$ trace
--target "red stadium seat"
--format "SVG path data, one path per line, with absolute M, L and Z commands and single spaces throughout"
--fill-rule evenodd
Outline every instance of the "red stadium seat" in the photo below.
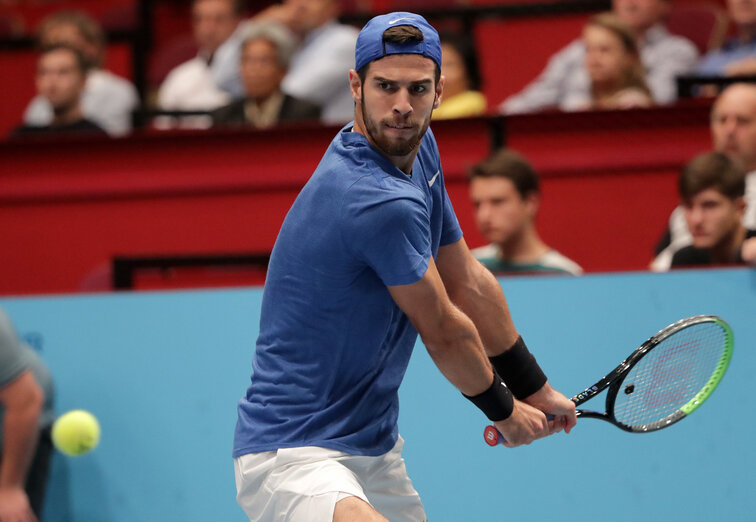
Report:
M 11 13 L 0 13 L 0 38 L 9 38 L 23 35 L 25 26 L 23 18 L 18 14 L 10 12 Z
M 701 3 L 691 3 L 673 4 L 668 20 L 668 27 L 671 32 L 686 37 L 694 43 L 701 54 L 721 46 L 728 29 L 728 18 L 725 10 L 719 5 L 713 3 L 703 2 Z
M 157 88 L 162 82 L 171 70 L 178 65 L 196 56 L 198 49 L 193 37 L 191 34 L 185 34 L 174 38 L 156 50 L 153 54 L 149 69 L 148 80 L 150 88 Z

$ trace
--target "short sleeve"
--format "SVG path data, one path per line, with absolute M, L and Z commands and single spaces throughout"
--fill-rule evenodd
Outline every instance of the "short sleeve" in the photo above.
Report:
M 27 360 L 24 356 L 23 349 L 15 333 L 7 316 L 0 310 L 0 387 L 4 386 L 10 382 L 28 368 Z
M 427 209 L 422 201 L 408 196 L 394 195 L 394 196 L 363 204 L 354 201 L 345 205 L 342 216 L 342 237 L 348 249 L 374 270 L 381 280 L 388 286 L 411 284 L 422 278 L 428 267 L 431 254 L 430 227 Z
M 440 246 L 444 246 L 452 244 L 458 241 L 463 235 L 463 233 L 455 213 L 447 191 L 444 189 L 443 218 L 443 223 L 440 241 Z

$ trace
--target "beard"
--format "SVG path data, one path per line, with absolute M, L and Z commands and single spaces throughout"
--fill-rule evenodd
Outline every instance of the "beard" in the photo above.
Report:
M 426 117 L 420 121 L 416 119 L 410 118 L 400 124 L 404 125 L 409 125 L 415 131 L 403 138 L 392 138 L 387 136 L 385 132 L 386 125 L 395 125 L 396 121 L 392 118 L 389 118 L 378 121 L 371 118 L 366 109 L 365 101 L 363 92 L 361 101 L 363 121 L 365 126 L 365 130 L 377 148 L 387 156 L 405 156 L 413 152 L 420 144 L 429 126 L 432 112 L 432 109 Z

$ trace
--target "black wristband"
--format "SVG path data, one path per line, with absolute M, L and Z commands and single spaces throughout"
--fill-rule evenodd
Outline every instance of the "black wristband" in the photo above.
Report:
M 484 392 L 475 396 L 471 396 L 463 395 L 479 408 L 490 420 L 495 422 L 506 419 L 512 414 L 514 407 L 514 402 L 512 394 L 499 376 L 494 373 L 494 377 L 492 385 Z
M 521 336 L 520 336 L 511 348 L 499 355 L 489 358 L 494 370 L 498 373 L 517 399 L 521 400 L 531 395 L 540 389 L 546 383 L 547 378 L 534 357 L 527 348 Z

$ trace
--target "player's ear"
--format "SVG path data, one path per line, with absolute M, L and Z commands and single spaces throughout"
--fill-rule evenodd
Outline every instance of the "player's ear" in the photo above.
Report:
M 436 88 L 434 104 L 433 108 L 436 109 L 439 107 L 442 101 L 443 88 L 445 83 L 445 76 L 441 75 L 438 84 L 437 82 Z
M 540 194 L 536 191 L 530 191 L 525 197 L 525 203 L 526 203 L 529 215 L 534 218 L 537 214 L 540 206 Z
M 747 204 L 744 196 L 740 197 L 736 198 L 733 202 L 736 213 L 741 221 L 745 213 Z
M 349 71 L 349 78 L 350 88 L 352 95 L 353 99 L 356 103 L 361 101 L 361 95 L 362 83 L 358 73 L 353 69 Z

